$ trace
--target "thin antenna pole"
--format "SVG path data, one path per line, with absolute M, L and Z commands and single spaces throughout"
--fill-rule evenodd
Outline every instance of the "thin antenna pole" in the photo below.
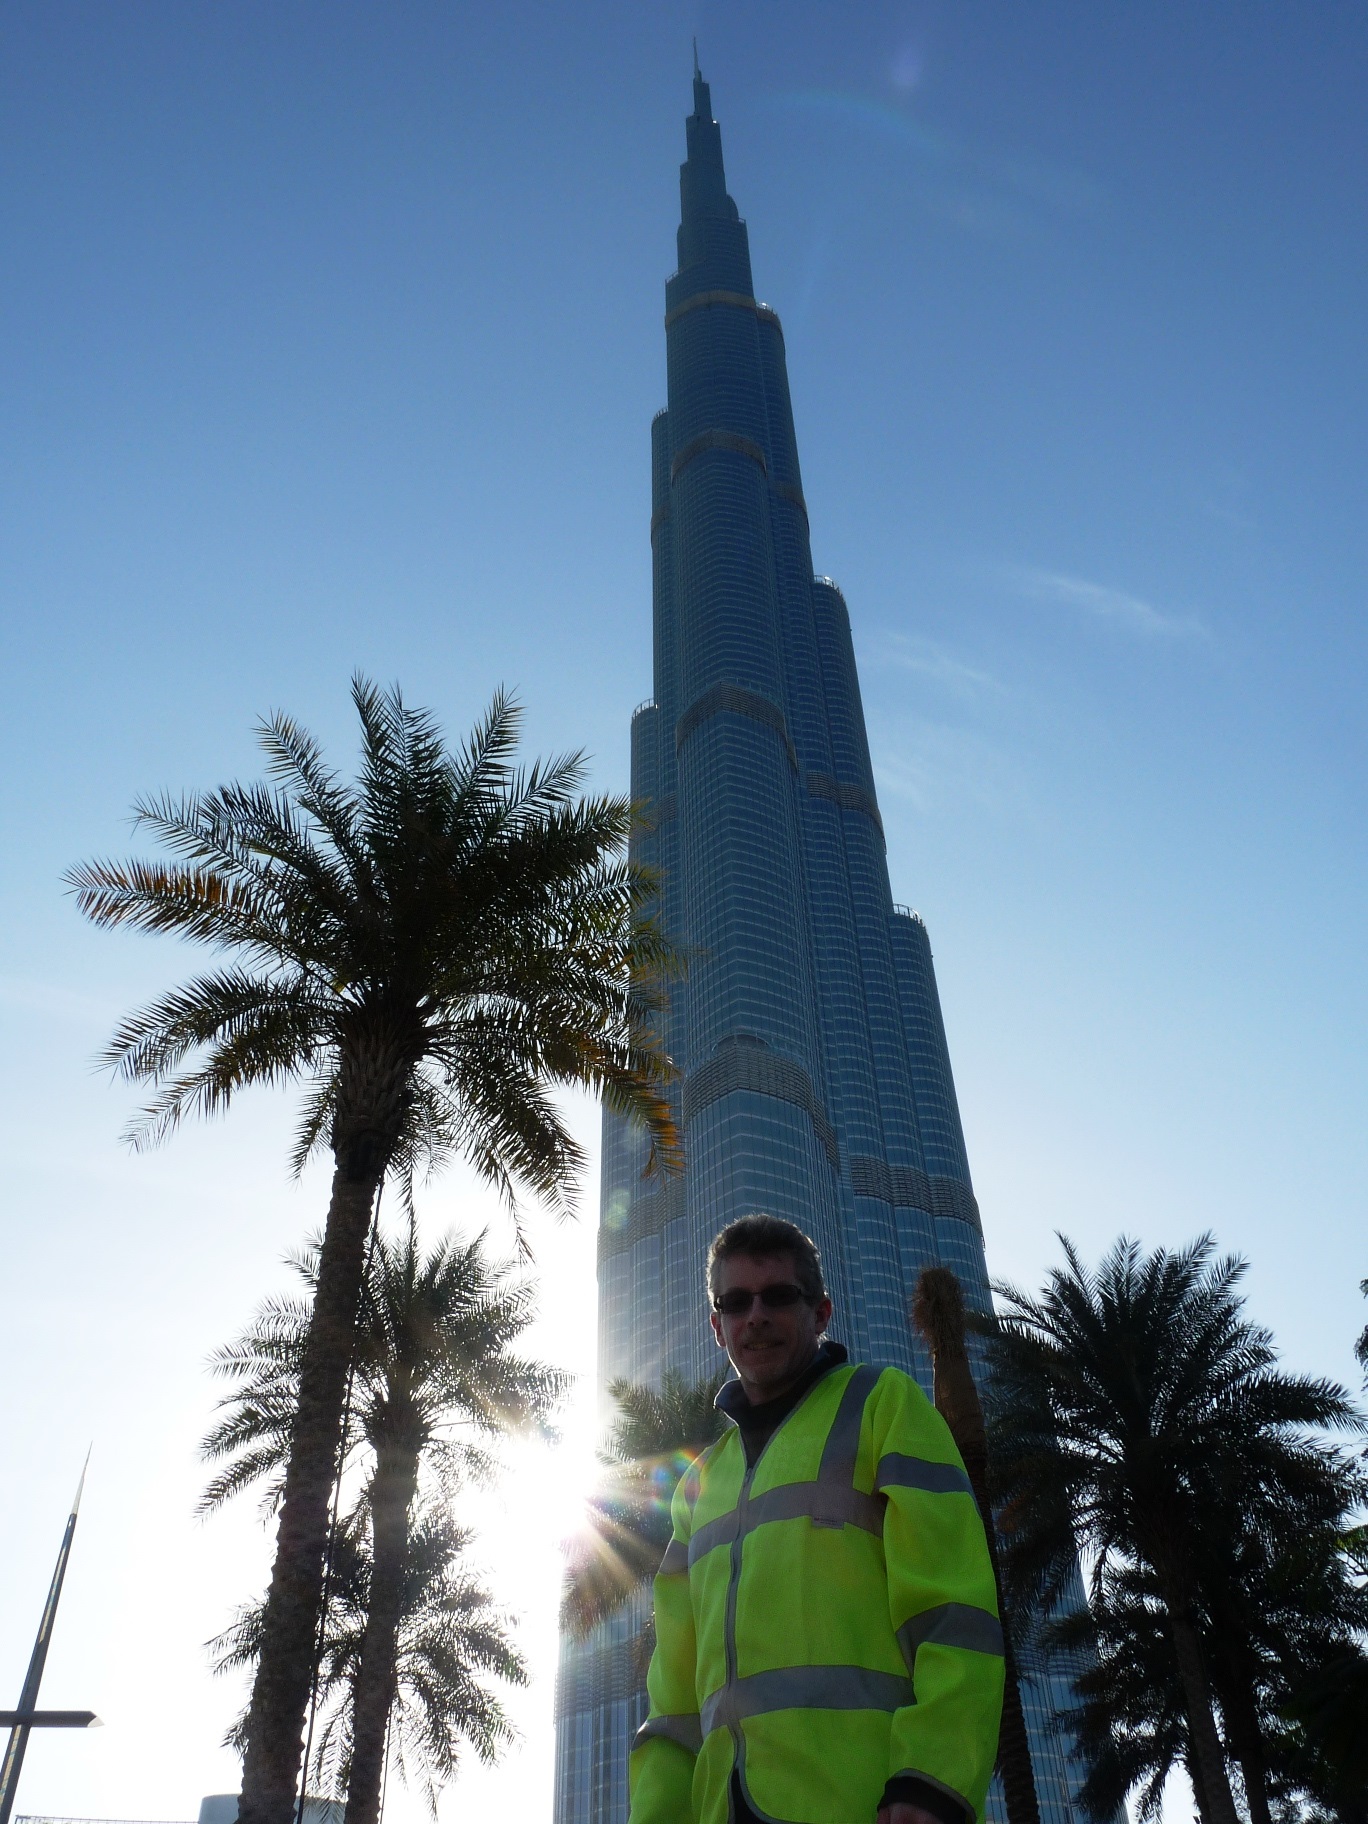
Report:
M 693 38 L 693 72 L 695 79 L 699 78 L 701 74 L 698 57 L 697 40 L 696 34 Z
M 47 1599 L 42 1614 L 18 1707 L 20 1714 L 32 1713 L 35 1709 L 72 1543 L 90 1453 L 89 1449 L 66 1525 Z M 0 1824 L 9 1824 L 28 1741 L 30 1724 L 22 1723 L 12 1727 L 0 1772 Z

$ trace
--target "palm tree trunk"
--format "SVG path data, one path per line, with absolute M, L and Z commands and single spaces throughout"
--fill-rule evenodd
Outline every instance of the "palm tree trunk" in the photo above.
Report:
M 303 1746 L 304 1723 L 313 1678 L 331 1494 L 337 1470 L 337 1451 L 372 1209 L 385 1161 L 373 1146 L 361 1146 L 335 1168 L 309 1332 L 302 1366 L 271 1579 L 263 1619 L 262 1645 L 248 1713 L 239 1824 L 292 1824 Z
M 1165 1604 L 1187 1711 L 1192 1756 L 1190 1766 L 1194 1787 L 1200 1787 L 1203 1813 L 1211 1824 L 1239 1824 L 1222 1746 L 1216 1726 L 1213 1702 L 1198 1634 L 1184 1601 L 1171 1599 L 1165 1589 Z M 1168 1581 L 1160 1576 L 1161 1589 Z
M 1262 1735 L 1252 1695 L 1248 1687 L 1243 1685 L 1237 1690 L 1222 1687 L 1223 1702 L 1228 1701 L 1227 1718 L 1233 1750 L 1241 1769 L 1246 1802 L 1252 1824 L 1273 1824 L 1267 1793 L 1267 1774 Z
M 1247 1806 L 1252 1824 L 1272 1824 L 1272 1815 L 1267 1794 L 1267 1775 L 1260 1755 L 1252 1753 L 1249 1757 L 1240 1760 Z
M 1245 1798 L 1251 1824 L 1272 1824 L 1268 1793 L 1268 1774 L 1264 1737 L 1256 1696 L 1259 1667 L 1257 1658 L 1248 1645 L 1248 1635 L 1238 1616 L 1227 1615 L 1218 1622 L 1219 1653 L 1213 1649 L 1211 1675 L 1224 1715 L 1230 1749 L 1241 1770 Z
M 995 1526 L 987 1486 L 988 1454 L 984 1416 L 967 1354 L 964 1303 L 958 1280 L 950 1269 L 938 1267 L 921 1271 L 912 1313 L 933 1354 L 935 1406 L 945 1419 L 962 1458 L 983 1523 L 1004 1622 L 1004 1690 L 997 1763 L 1010 1824 L 1040 1824 L 1040 1813 L 1014 1649 L 1006 1623 Z
M 347 1824 L 377 1824 L 384 1767 L 386 1732 L 395 1695 L 397 1649 L 408 1560 L 410 1511 L 417 1485 L 418 1451 L 406 1446 L 379 1454 L 371 1487 L 370 1502 L 373 1554 L 370 1598 L 352 1699 L 352 1754 L 347 1797 Z
M 1211 1824 L 1211 1819 L 1202 1785 L 1196 1774 L 1190 1753 L 1183 1761 L 1183 1768 L 1191 1786 L 1199 1824 Z

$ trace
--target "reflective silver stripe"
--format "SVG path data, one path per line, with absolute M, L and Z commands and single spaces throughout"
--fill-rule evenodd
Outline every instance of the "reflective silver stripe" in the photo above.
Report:
M 966 1604 L 948 1603 L 927 1610 L 911 1618 L 898 1629 L 897 1636 L 910 1669 L 913 1665 L 918 1648 L 925 1644 L 951 1646 L 1002 1657 L 1004 1650 L 1000 1621 L 986 1610 Z
M 747 1534 L 757 1526 L 771 1521 L 806 1517 L 816 1525 L 835 1527 L 851 1524 L 878 1535 L 882 1535 L 885 1501 L 877 1495 L 864 1495 L 851 1486 L 819 1482 L 785 1484 L 751 1497 L 746 1522 Z
M 650 1716 L 637 1732 L 632 1745 L 634 1751 L 654 1736 L 666 1739 L 696 1755 L 701 1749 L 703 1732 L 699 1715 L 695 1713 Z
M 692 1535 L 688 1543 L 687 1560 L 690 1567 L 700 1558 L 720 1546 L 730 1543 L 735 1540 L 739 1523 L 737 1510 L 733 1509 L 698 1528 Z
M 906 1487 L 933 1493 L 958 1492 L 972 1494 L 972 1487 L 966 1472 L 960 1466 L 890 1452 L 879 1461 L 876 1477 L 876 1487 L 883 1489 L 894 1487 Z
M 666 1549 L 656 1575 L 670 1575 L 686 1572 L 689 1564 L 689 1551 L 686 1543 L 673 1537 Z
M 747 1503 L 742 1537 L 747 1537 L 759 1526 L 781 1520 L 808 1518 L 815 1525 L 836 1528 L 849 1523 L 880 1536 L 882 1532 L 885 1501 L 879 1495 L 866 1495 L 848 1486 L 830 1485 L 819 1481 L 782 1484 L 761 1494 L 752 1496 Z M 709 1552 L 738 1538 L 739 1512 L 735 1510 L 704 1525 L 692 1536 L 687 1550 L 690 1567 Z
M 705 1736 L 718 1727 L 733 1727 L 747 1718 L 783 1710 L 802 1709 L 841 1711 L 870 1710 L 892 1712 L 914 1702 L 912 1681 L 906 1676 L 846 1665 L 820 1665 L 776 1669 L 740 1678 L 711 1695 L 702 1706 L 702 1727 Z
M 853 1483 L 861 1428 L 865 1404 L 882 1372 L 879 1368 L 867 1365 L 856 1368 L 845 1388 L 826 1440 L 818 1472 L 819 1481 L 850 1487 Z

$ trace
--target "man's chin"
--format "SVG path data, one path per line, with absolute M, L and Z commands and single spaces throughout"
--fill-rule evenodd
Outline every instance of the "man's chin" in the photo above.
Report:
M 794 1378 L 791 1363 L 777 1361 L 771 1358 L 766 1358 L 759 1363 L 747 1362 L 738 1370 L 744 1372 L 744 1376 L 763 1398 L 780 1391 Z

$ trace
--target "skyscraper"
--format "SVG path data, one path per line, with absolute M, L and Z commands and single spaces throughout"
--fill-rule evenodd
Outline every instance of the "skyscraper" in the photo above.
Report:
M 702 1268 L 709 1241 L 729 1220 L 757 1209 L 794 1220 L 818 1242 L 837 1312 L 832 1329 L 858 1359 L 900 1365 L 929 1385 L 929 1368 L 907 1326 L 908 1301 L 921 1266 L 938 1261 L 956 1269 L 972 1304 L 988 1302 L 985 1260 L 926 929 L 918 915 L 892 903 L 846 604 L 834 581 L 814 575 L 779 317 L 754 297 L 746 227 L 726 190 L 720 137 L 707 85 L 696 71 L 682 182 L 677 272 L 666 282 L 668 405 L 652 423 L 654 694 L 632 717 L 632 793 L 649 812 L 636 851 L 660 872 L 662 922 L 690 957 L 687 976 L 673 991 L 667 1027 L 686 1162 L 681 1179 L 643 1178 L 644 1142 L 615 1117 L 605 1116 L 599 1255 L 599 1378 L 655 1382 L 666 1369 L 701 1379 L 718 1361 L 706 1316 Z M 624 1824 L 628 1743 L 646 1712 L 632 1640 L 644 1615 L 639 1604 L 583 1644 L 564 1645 L 557 1698 L 556 1824 Z M 1045 1824 L 1071 1824 L 1070 1777 L 1050 1717 L 1053 1681 L 1042 1674 L 1028 1700 Z

